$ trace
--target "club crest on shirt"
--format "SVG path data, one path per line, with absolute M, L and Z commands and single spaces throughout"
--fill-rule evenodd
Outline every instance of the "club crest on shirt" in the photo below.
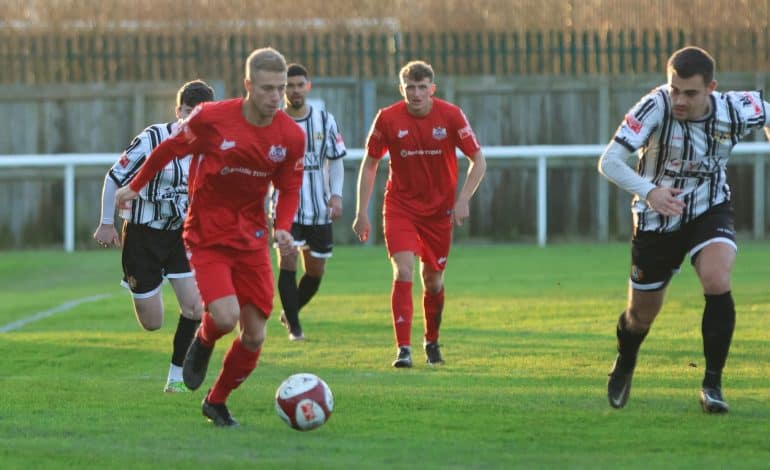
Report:
M 760 115 L 762 110 L 759 105 L 749 93 L 744 93 L 740 100 L 744 107 L 753 107 L 755 113 Z
M 271 145 L 268 155 L 269 159 L 274 162 L 278 163 L 283 161 L 286 157 L 287 153 L 287 148 L 279 145 Z
M 639 134 L 642 129 L 642 123 L 632 115 L 630 113 L 625 116 L 625 122 L 629 129 L 633 131 L 635 134 Z
M 432 131 L 432 135 L 434 139 L 438 140 L 442 140 L 446 138 L 447 138 L 447 132 L 446 128 L 442 127 L 434 127 Z
M 464 127 L 458 131 L 458 136 L 460 140 L 464 140 L 465 139 L 473 136 L 473 132 L 470 126 L 466 126 Z
M 125 150 L 121 155 L 119 159 L 119 163 L 121 167 L 125 168 L 129 165 L 130 161 L 130 160 Z
M 732 140 L 732 133 L 728 131 L 729 132 L 723 132 L 717 131 L 715 130 L 712 134 L 712 138 L 721 143 L 726 143 Z

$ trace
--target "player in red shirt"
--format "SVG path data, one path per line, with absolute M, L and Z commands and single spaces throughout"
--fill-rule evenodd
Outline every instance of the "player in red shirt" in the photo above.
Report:
M 423 288 L 424 346 L 428 365 L 443 364 L 438 341 L 444 298 L 443 275 L 450 249 L 453 222 L 460 226 L 469 215 L 469 200 L 478 187 L 486 171 L 486 163 L 478 142 L 470 125 L 460 108 L 450 103 L 433 97 L 436 88 L 432 66 L 422 61 L 411 61 L 401 69 L 399 90 L 404 99 L 378 112 L 367 139 L 365 156 L 359 171 L 356 217 L 352 228 L 362 242 L 369 239 L 371 227 L 367 211 L 379 162 L 386 152 L 390 154 L 388 179 L 386 188 L 383 211 L 385 243 L 393 266 L 394 280 L 391 296 L 393 323 L 398 350 L 393 367 L 411 367 L 412 285 L 415 255 L 420 257 Z M 458 146 L 470 161 L 466 179 L 459 194 L 455 200 L 458 168 L 456 150 Z
M 240 322 L 240 334 L 225 355 L 221 372 L 202 403 L 202 413 L 218 426 L 235 426 L 239 423 L 232 418 L 225 403 L 230 393 L 242 383 L 256 366 L 264 339 L 266 322 L 272 309 L 273 282 L 264 200 L 271 182 L 282 194 L 276 208 L 274 238 L 282 252 L 293 250 L 290 228 L 298 206 L 298 193 L 302 183 L 305 136 L 301 128 L 279 108 L 287 81 L 287 67 L 284 57 L 272 47 L 254 50 L 247 60 L 245 82 L 246 98 L 201 104 L 181 125 L 178 133 L 161 144 L 154 150 L 130 185 L 120 189 L 115 195 L 118 205 L 137 196 L 138 191 L 176 155 L 192 154 L 189 182 L 190 204 L 183 235 L 192 267 L 206 309 L 199 330 L 188 351 L 183 364 L 183 379 L 191 390 L 199 388 L 205 378 L 208 363 L 216 341 L 229 332 Z

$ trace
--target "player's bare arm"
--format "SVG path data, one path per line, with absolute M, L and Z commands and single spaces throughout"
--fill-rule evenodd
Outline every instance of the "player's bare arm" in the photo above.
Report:
M 459 194 L 456 200 L 453 212 L 453 222 L 458 226 L 462 226 L 466 218 L 470 215 L 469 202 L 471 198 L 478 188 L 486 172 L 486 162 L 482 152 L 478 151 L 469 158 L 470 163 L 465 181 Z
M 367 212 L 377 170 L 379 164 L 379 160 L 366 155 L 361 164 L 358 178 L 357 191 L 356 215 L 353 225 L 353 229 L 360 241 L 364 242 L 368 240 L 370 235 L 371 226 Z

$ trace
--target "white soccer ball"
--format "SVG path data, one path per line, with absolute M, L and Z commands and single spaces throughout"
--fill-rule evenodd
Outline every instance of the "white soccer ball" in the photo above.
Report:
M 320 427 L 328 420 L 333 410 L 334 403 L 331 390 L 325 382 L 316 375 L 309 373 L 299 373 L 290 376 L 280 384 L 276 392 L 275 401 L 275 407 L 278 414 L 289 426 L 297 430 L 306 431 Z

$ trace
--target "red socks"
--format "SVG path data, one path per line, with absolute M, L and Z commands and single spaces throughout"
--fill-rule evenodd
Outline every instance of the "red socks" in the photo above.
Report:
M 437 294 L 431 294 L 426 291 L 423 294 L 423 303 L 425 334 L 425 342 L 437 342 L 439 336 L 439 332 L 442 316 L 444 300 L 444 289 L 443 286 Z
M 400 281 L 394 281 L 391 296 L 391 305 L 394 331 L 396 342 L 398 346 L 407 346 L 411 344 L 411 330 L 413 315 L 412 290 L 412 282 Z
M 220 404 L 225 403 L 230 393 L 239 386 L 250 374 L 256 367 L 261 350 L 261 346 L 257 351 L 252 351 L 244 347 L 239 336 L 233 342 L 224 359 L 222 369 L 219 375 L 207 397 L 208 403 Z
M 213 348 L 217 340 L 227 333 L 220 330 L 215 323 L 213 318 L 208 311 L 205 311 L 202 316 L 201 324 L 199 329 L 197 335 L 203 345 L 209 348 Z

